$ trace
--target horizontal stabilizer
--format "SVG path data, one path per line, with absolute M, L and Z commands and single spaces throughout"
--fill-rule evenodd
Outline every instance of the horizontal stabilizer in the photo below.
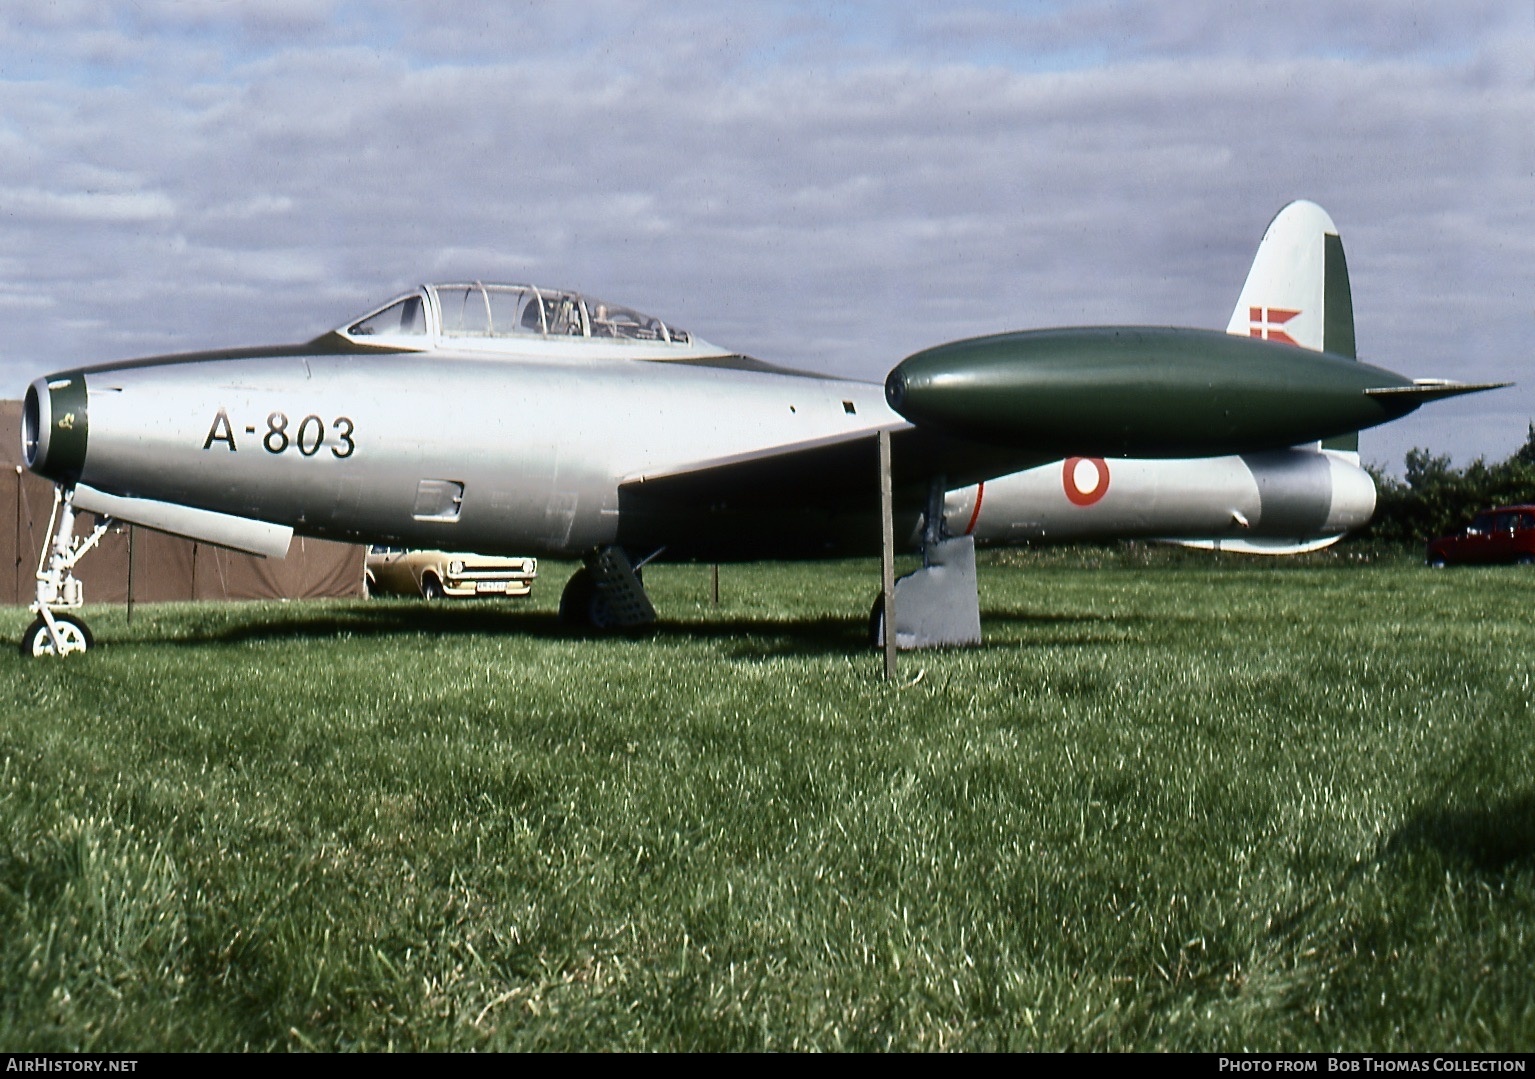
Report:
M 207 543 L 266 557 L 285 558 L 292 536 L 292 528 L 162 501 L 112 495 L 83 484 L 76 484 L 73 503 L 77 509 Z
M 1416 379 L 1411 385 L 1373 388 L 1369 388 L 1364 391 L 1367 396 L 1374 398 L 1406 398 L 1418 403 L 1444 399 L 1467 394 L 1502 388 L 1513 385 L 1507 382 L 1470 384 L 1441 379 Z

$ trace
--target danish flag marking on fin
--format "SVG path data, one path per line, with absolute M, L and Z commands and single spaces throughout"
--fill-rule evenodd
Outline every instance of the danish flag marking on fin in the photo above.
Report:
M 1300 314 L 1300 310 L 1253 306 L 1249 308 L 1250 336 L 1292 345 L 1299 345 L 1281 327 Z

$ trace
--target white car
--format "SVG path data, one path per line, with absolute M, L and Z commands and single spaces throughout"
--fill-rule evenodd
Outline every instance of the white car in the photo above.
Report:
M 537 559 L 530 557 L 486 556 L 471 553 L 430 550 L 410 550 L 396 547 L 370 546 L 365 559 L 365 593 L 370 596 L 390 594 L 421 597 L 431 601 L 445 597 L 506 596 L 520 597 L 529 595 L 537 572 Z

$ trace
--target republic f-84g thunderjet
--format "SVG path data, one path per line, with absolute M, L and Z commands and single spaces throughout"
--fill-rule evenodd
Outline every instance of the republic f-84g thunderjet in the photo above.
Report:
M 1320 207 L 1301 201 L 1280 212 L 1265 237 L 1227 332 L 1151 327 L 1090 327 L 1009 333 L 949 343 L 907 357 L 882 384 L 785 369 L 710 344 L 662 320 L 570 291 L 477 283 L 426 285 L 305 344 L 145 358 L 63 371 L 32 382 L 23 406 L 24 461 L 57 485 L 56 510 L 39 570 L 34 622 L 22 644 L 28 654 L 80 652 L 90 644 L 73 567 L 113 518 L 269 556 L 285 555 L 292 534 L 397 546 L 582 558 L 561 600 L 562 617 L 597 628 L 639 625 L 656 617 L 637 571 L 649 560 L 806 559 L 872 552 L 881 547 L 876 444 L 886 435 L 894 533 L 920 545 L 925 565 L 897 585 L 896 640 L 905 647 L 979 640 L 974 543 L 1048 535 L 1151 535 L 1282 551 L 1328 540 L 1369 518 L 1375 494 L 1354 453 L 1325 447 L 1434 399 L 1485 387 L 1407 378 L 1356 361 L 1349 281 L 1335 227 Z M 96 532 L 76 536 L 77 512 L 96 514 Z

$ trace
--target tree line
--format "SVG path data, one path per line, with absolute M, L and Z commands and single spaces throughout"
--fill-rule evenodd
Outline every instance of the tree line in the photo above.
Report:
M 1535 503 L 1535 423 L 1531 423 L 1525 443 L 1505 461 L 1490 463 L 1480 457 L 1461 469 L 1453 468 L 1448 455 L 1435 455 L 1425 448 L 1416 448 L 1405 454 L 1405 477 L 1398 479 L 1366 465 L 1377 487 L 1377 508 L 1371 523 L 1354 535 L 1358 541 L 1390 545 L 1414 546 L 1462 527 L 1476 512 L 1493 506 Z

